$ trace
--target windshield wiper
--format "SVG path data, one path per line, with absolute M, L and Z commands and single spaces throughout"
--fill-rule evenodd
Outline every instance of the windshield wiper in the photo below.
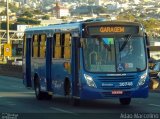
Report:
M 104 44 L 104 47 L 107 48 L 108 51 L 111 51 L 111 46 L 107 45 L 109 44 Z
M 126 36 L 127 38 L 119 49 L 120 53 L 122 51 L 128 42 L 132 37 L 132 35 L 128 35 Z
M 138 71 L 141 71 L 141 68 L 136 67 L 137 72 Z

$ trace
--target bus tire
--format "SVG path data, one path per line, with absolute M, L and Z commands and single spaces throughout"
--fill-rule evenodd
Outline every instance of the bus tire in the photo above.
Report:
M 44 97 L 44 93 L 40 90 L 40 86 L 39 81 L 36 81 L 35 84 L 35 88 L 34 86 L 35 91 L 35 95 L 37 100 L 42 100 Z
M 68 78 L 65 79 L 64 88 L 64 95 L 67 96 L 71 96 L 71 87 L 70 82 Z
M 74 106 L 76 106 L 80 105 L 80 99 L 79 99 L 72 97 L 72 92 L 70 91 L 72 91 L 71 87 L 72 89 L 70 82 L 68 78 L 67 77 L 64 84 L 64 88 L 65 96 L 69 98 L 69 103 Z
M 129 105 L 131 101 L 131 98 L 120 98 L 119 100 L 122 105 Z

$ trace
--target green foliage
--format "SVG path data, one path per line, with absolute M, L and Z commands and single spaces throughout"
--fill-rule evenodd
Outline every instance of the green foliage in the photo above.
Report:
M 50 17 L 48 15 L 44 15 L 42 18 L 44 20 L 49 20 Z
M 63 20 L 67 18 L 66 16 L 62 16 L 61 19 L 63 19 Z
M 141 22 L 146 29 L 147 31 L 151 31 L 152 29 L 152 31 L 157 28 L 159 28 L 160 24 L 160 20 L 157 20 L 153 18 L 149 18 L 151 19 L 145 20 L 142 19 L 137 21 Z
M 41 14 L 43 13 L 39 10 L 35 10 L 31 13 L 36 14 Z
M 21 17 L 25 17 L 23 16 L 30 18 L 34 17 L 33 16 L 33 14 L 31 12 L 27 11 L 24 12 L 24 13 L 19 16 Z
M 0 14 L 1 15 L 3 16 L 6 15 L 6 10 L 3 10 Z
M 95 10 L 96 9 L 92 10 L 95 11 L 93 12 L 98 14 L 99 13 L 106 13 L 107 9 L 103 7 L 99 7 Z
M 160 20 L 152 18 L 146 19 L 144 19 L 148 16 L 145 14 L 141 14 L 138 18 L 134 17 L 135 16 L 130 13 L 122 13 L 118 15 L 117 19 L 120 20 L 125 20 L 134 21 L 142 23 L 142 24 L 146 30 L 147 34 L 152 35 L 154 33 L 158 33 L 159 35 L 160 31 L 159 28 L 160 24 Z
M 18 24 L 26 24 L 29 25 L 27 24 L 34 25 L 39 25 L 40 23 L 40 21 L 33 19 L 28 18 L 24 18 L 20 17 L 22 18 L 18 18 L 17 21 Z
M 18 8 L 12 4 L 9 4 L 9 9 L 13 12 L 18 12 L 19 10 L 19 8 Z
M 6 3 L 1 1 L 0 4 L 0 6 L 6 6 Z
M 117 18 L 119 20 L 124 20 L 135 21 L 135 16 L 133 14 L 129 13 L 122 13 L 118 15 Z
M 142 18 L 146 18 L 148 16 L 146 14 L 142 13 L 141 13 L 139 17 Z

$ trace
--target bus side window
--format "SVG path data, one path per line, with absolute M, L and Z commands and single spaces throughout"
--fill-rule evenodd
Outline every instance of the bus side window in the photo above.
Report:
M 43 34 L 41 35 L 40 36 L 40 40 L 41 38 L 40 43 L 40 57 L 43 58 L 45 57 L 46 47 L 46 36 L 47 35 Z
M 54 52 L 55 50 L 54 56 L 55 54 L 55 58 L 61 58 L 61 48 L 60 39 L 61 41 L 60 37 L 61 39 L 60 34 L 56 34 L 55 37 L 55 48 Z
M 66 35 L 62 34 L 61 43 L 61 58 L 64 58 L 64 46 L 65 48 L 64 44 L 65 40 L 65 36 Z
M 33 52 L 32 57 L 36 58 L 37 56 L 38 58 L 38 35 L 34 35 L 33 37 L 33 41 L 32 41 L 33 43 L 32 54 Z
M 71 53 L 71 37 L 70 33 L 66 33 L 64 37 L 65 37 L 64 40 L 65 38 L 64 45 L 64 58 L 66 59 L 70 59 Z

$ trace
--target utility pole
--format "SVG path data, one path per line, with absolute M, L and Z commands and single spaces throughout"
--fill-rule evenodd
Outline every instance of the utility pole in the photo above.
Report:
M 2 48 L 1 45 L 2 47 L 1 38 L 1 32 L 0 35 L 0 58 L 2 54 L 2 51 L 1 53 Z M 0 20 L 0 31 L 1 29 L 1 18 Z
M 7 16 L 6 17 L 7 29 L 7 43 L 10 44 L 9 31 L 9 10 L 8 12 L 9 9 L 8 0 L 6 2 L 6 10 L 7 8 L 6 12 Z
M 9 33 L 9 9 L 8 0 L 6 0 L 6 20 L 7 30 L 6 28 L 7 37 L 6 38 L 7 42 L 8 43 L 4 44 L 4 61 L 6 61 L 7 60 L 8 63 L 8 60 L 11 56 L 10 54 L 11 52 L 11 47 Z M 6 58 L 7 58 L 8 59 L 6 59 Z

